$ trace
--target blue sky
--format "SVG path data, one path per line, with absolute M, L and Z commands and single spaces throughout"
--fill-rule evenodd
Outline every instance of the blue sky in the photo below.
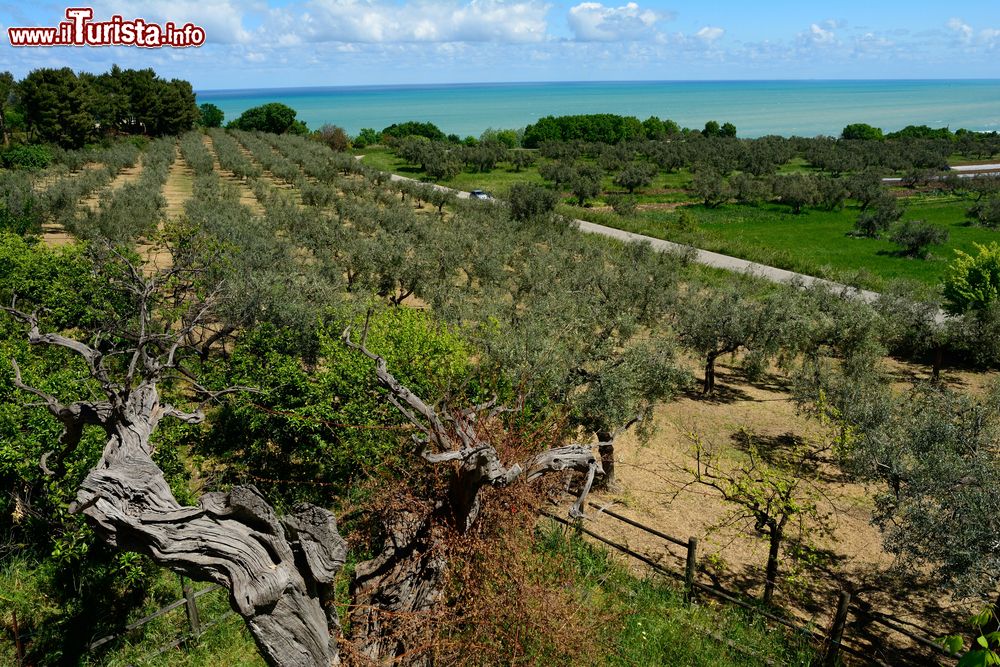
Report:
M 424 83 L 587 80 L 864 79 L 893 78 L 1000 78 L 1000 2 L 981 0 L 960 2 L 886 1 L 792 2 L 632 0 L 256 0 L 178 0 L 154 3 L 128 0 L 94 0 L 95 20 L 106 20 L 113 14 L 159 22 L 194 23 L 206 29 L 207 43 L 199 48 L 150 50 L 126 47 L 82 47 L 12 48 L 6 38 L 7 26 L 53 26 L 63 19 L 66 5 L 47 2 L 0 3 L 0 69 L 10 69 L 18 78 L 36 67 L 69 66 L 77 70 L 104 71 L 114 62 L 127 67 L 152 67 L 165 76 L 189 79 L 197 89 Z

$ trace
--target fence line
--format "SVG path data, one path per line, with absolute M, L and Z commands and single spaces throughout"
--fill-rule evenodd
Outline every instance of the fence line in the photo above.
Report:
M 878 624 L 902 635 L 944 657 L 957 658 L 942 646 L 903 627 L 898 620 L 874 610 L 866 609 L 852 602 L 850 593 L 841 590 L 832 623 L 828 632 L 797 623 L 762 609 L 760 604 L 752 604 L 740 598 L 741 592 L 728 591 L 715 582 L 712 586 L 697 581 L 697 538 L 691 537 L 685 541 L 621 515 L 590 501 L 589 506 L 610 517 L 670 543 L 685 548 L 685 559 L 667 550 L 667 554 L 686 562 L 683 574 L 669 569 L 653 559 L 630 548 L 584 527 L 581 521 L 572 522 L 545 510 L 539 510 L 539 514 L 596 540 L 643 563 L 657 573 L 679 580 L 683 583 L 685 600 L 692 601 L 698 593 L 707 594 L 749 610 L 768 620 L 823 643 L 823 665 L 835 665 L 838 653 L 842 651 L 881 667 L 889 667 L 887 663 L 846 643 L 844 637 L 848 617 L 851 613 L 860 621 Z M 195 592 L 182 575 L 181 582 L 183 597 L 126 626 L 120 631 L 93 641 L 87 646 L 87 651 L 92 651 L 174 610 L 185 606 L 189 632 L 149 653 L 143 659 L 155 656 L 178 646 L 189 637 L 198 638 L 208 629 L 222 622 L 234 613 L 231 609 L 218 618 L 206 624 L 201 624 L 196 599 L 222 587 L 214 584 Z M 727 641 L 731 647 L 744 653 L 739 646 Z M 707 633 L 721 642 L 726 638 Z
M 859 621 L 876 624 L 900 634 L 943 657 L 954 659 L 960 657 L 949 652 L 942 646 L 931 639 L 919 635 L 903 627 L 898 620 L 874 610 L 865 610 L 853 600 L 847 591 L 840 591 L 834 615 L 828 633 L 804 626 L 771 613 L 738 597 L 741 593 L 729 592 L 717 583 L 710 586 L 696 580 L 697 555 L 697 538 L 692 537 L 685 541 L 612 511 L 606 507 L 593 502 L 588 502 L 589 506 L 612 518 L 672 544 L 684 547 L 687 557 L 683 558 L 666 549 L 668 554 L 685 561 L 685 571 L 683 575 L 668 569 L 649 557 L 584 527 L 582 521 L 572 522 L 544 510 L 540 514 L 593 538 L 645 564 L 655 571 L 683 581 L 686 599 L 691 600 L 696 592 L 708 594 L 754 612 L 771 621 L 822 642 L 824 647 L 823 664 L 834 665 L 838 652 L 843 651 L 870 663 L 888 667 L 888 663 L 845 642 L 845 630 L 849 616 L 853 614 Z
M 120 637 L 129 632 L 137 629 L 166 614 L 181 607 L 186 607 L 190 634 L 196 638 L 200 636 L 204 630 L 218 622 L 202 626 L 198 619 L 196 599 L 222 587 L 215 584 L 194 592 L 189 582 L 182 575 L 181 584 L 184 597 L 169 604 L 157 610 L 151 614 L 139 620 L 125 626 L 122 630 L 91 642 L 87 647 L 88 653 Z M 184 634 L 172 646 L 176 646 L 189 635 Z

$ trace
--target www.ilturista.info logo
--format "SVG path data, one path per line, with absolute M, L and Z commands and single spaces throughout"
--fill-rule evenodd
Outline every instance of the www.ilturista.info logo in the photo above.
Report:
M 205 29 L 190 23 L 179 26 L 170 21 L 162 25 L 139 18 L 128 20 L 119 15 L 113 15 L 109 21 L 93 21 L 93 8 L 66 8 L 65 15 L 67 20 L 54 27 L 9 27 L 7 31 L 11 45 L 16 47 L 27 46 L 135 46 L 147 48 L 172 47 L 199 47 L 206 41 Z

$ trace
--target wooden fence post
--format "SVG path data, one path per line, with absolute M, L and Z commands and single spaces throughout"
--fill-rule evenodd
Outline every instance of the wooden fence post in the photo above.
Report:
M 837 609 L 831 627 L 826 654 L 825 653 L 823 664 L 826 667 L 832 667 L 836 665 L 840 648 L 840 642 L 842 641 L 851 599 L 851 594 L 846 591 L 841 591 L 839 597 Z
M 195 639 L 199 638 L 201 634 L 201 627 L 196 600 L 190 580 L 182 576 L 180 577 L 183 592 L 188 620 L 192 634 Z
M 685 578 L 684 593 L 685 601 L 690 603 L 694 597 L 694 584 L 697 560 L 697 551 L 698 539 L 694 537 L 689 537 L 687 547 L 687 552 L 685 572 Z
M 24 652 L 24 648 L 20 634 L 20 630 L 16 610 L 12 610 L 12 626 L 15 642 L 15 652 L 17 663 L 19 666 L 24 664 L 25 655 Z

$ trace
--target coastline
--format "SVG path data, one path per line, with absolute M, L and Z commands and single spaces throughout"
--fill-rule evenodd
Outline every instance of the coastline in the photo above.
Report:
M 338 125 L 355 135 L 365 126 L 379 130 L 393 123 L 416 120 L 433 122 L 447 134 L 479 136 L 487 128 L 521 128 L 546 115 L 600 113 L 669 118 L 685 126 L 700 129 L 707 120 L 735 123 L 740 137 L 750 138 L 772 134 L 787 136 L 836 136 L 848 123 L 865 122 L 892 131 L 912 124 L 980 131 L 1000 131 L 1000 79 L 968 79 L 826 80 L 544 82 L 500 83 L 415 84 L 379 86 L 337 86 L 197 91 L 199 103 L 210 102 L 222 108 L 229 120 L 248 108 L 276 100 L 297 109 L 298 117 L 314 129 L 326 123 Z

